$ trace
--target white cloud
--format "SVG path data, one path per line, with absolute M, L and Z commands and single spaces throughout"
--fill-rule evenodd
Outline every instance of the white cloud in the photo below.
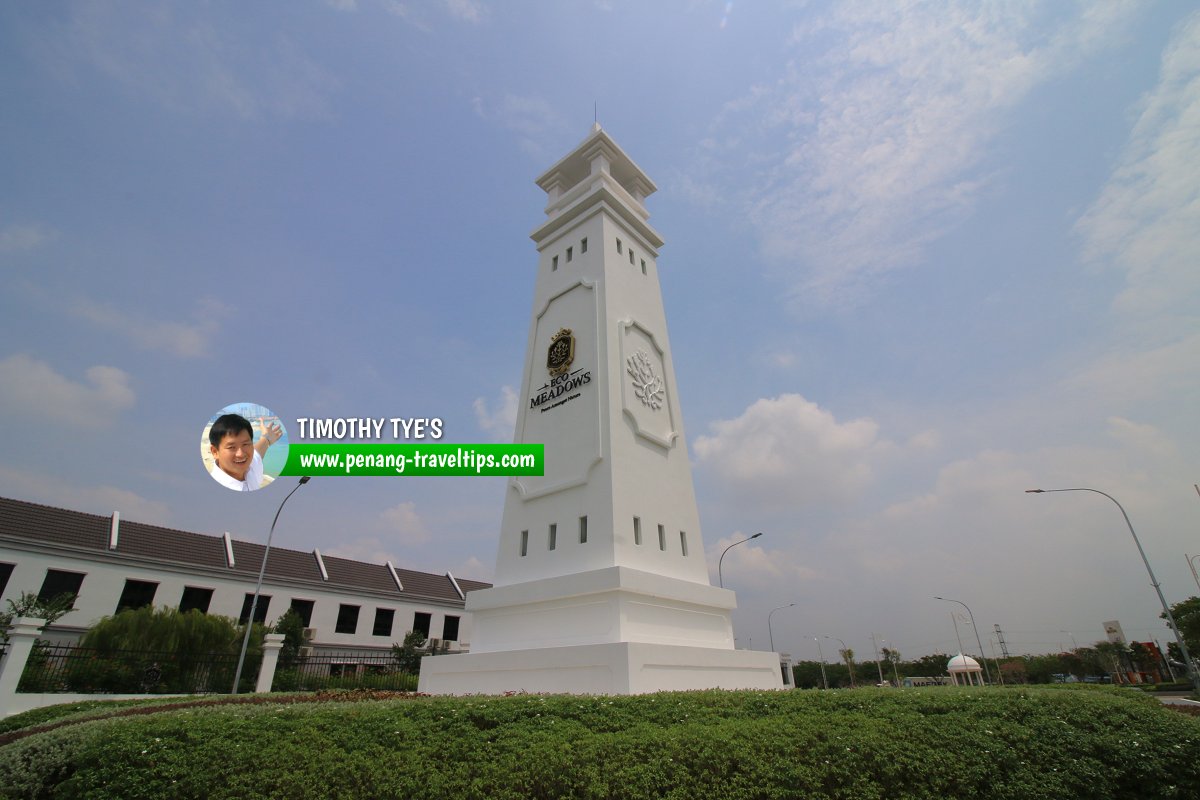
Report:
M 208 299 L 200 302 L 191 322 L 166 321 L 141 318 L 90 300 L 80 299 L 73 304 L 72 313 L 102 327 L 120 333 L 144 349 L 164 351 L 180 357 L 189 358 L 209 356 L 211 346 L 221 329 L 221 320 L 228 316 L 233 310 L 216 300 Z
M 700 466 L 713 472 L 723 488 L 739 497 L 761 503 L 797 505 L 812 502 L 839 502 L 853 499 L 869 485 L 876 459 L 893 448 L 878 438 L 878 425 L 868 418 L 839 423 L 832 414 L 798 394 L 788 394 L 754 402 L 739 418 L 710 423 L 710 433 L 697 437 L 692 449 Z
M 513 388 L 507 385 L 502 387 L 495 409 L 490 409 L 487 400 L 481 397 L 475 399 L 473 406 L 478 426 L 496 442 L 511 442 L 514 436 L 517 413 L 518 396 Z
M 714 585 L 719 585 L 722 575 L 737 576 L 737 583 L 744 585 L 750 583 L 809 581 L 820 579 L 819 571 L 794 561 L 792 554 L 783 549 L 771 548 L 760 544 L 765 538 L 733 546 L 736 542 L 744 541 L 751 535 L 739 531 L 730 536 L 719 539 L 706 548 L 706 556 L 710 569 L 710 579 Z
M 26 225 L 10 225 L 0 230 L 0 253 L 26 251 L 34 249 L 56 238 L 56 232 L 46 226 L 35 224 Z
M 367 536 L 345 541 L 340 541 L 335 545 L 322 551 L 327 555 L 374 564 L 382 564 L 390 560 L 395 565 L 402 563 L 398 558 L 391 545 L 376 537 Z
M 488 11 L 487 7 L 478 0 L 444 0 L 445 7 L 452 16 L 460 20 L 476 24 L 480 23 L 486 18 Z
M 1091 397 L 1093 404 L 1123 405 L 1169 397 L 1195 397 L 1200 391 L 1200 372 L 1195 368 L 1200 361 L 1200 333 L 1195 333 L 1158 347 L 1141 350 L 1124 348 L 1110 352 L 1068 376 L 1063 387 L 1079 391 L 1081 397 Z
M 23 354 L 15 354 L 0 362 L 0 407 L 10 411 L 44 419 L 50 423 L 86 428 L 97 428 L 109 425 L 119 413 L 134 406 L 135 396 L 129 385 L 129 376 L 120 369 L 107 366 L 92 366 L 85 371 L 86 382 L 75 382 L 57 372 L 49 365 Z
M 486 565 L 473 555 L 451 570 L 452 574 L 457 578 L 461 578 L 484 582 L 492 582 L 494 573 L 494 565 Z
M 407 501 L 387 509 L 380 515 L 381 521 L 391 537 L 393 537 L 403 545 L 412 546 L 423 544 L 429 541 L 430 537 L 429 531 L 417 512 L 414 501 Z
M 120 7 L 97 3 L 77 4 L 68 30 L 56 48 L 60 65 L 79 65 L 85 70 L 95 70 L 134 93 L 149 98 L 172 111 L 188 113 L 227 112 L 243 118 L 270 116 L 311 118 L 326 116 L 329 95 L 338 88 L 338 82 L 289 40 L 278 34 L 273 41 L 252 44 L 231 27 L 218 28 L 203 18 L 203 9 L 183 5 L 154 7 L 127 15 Z
M 133 492 L 113 486 L 91 486 L 83 487 L 70 484 L 58 477 L 0 465 L 0 494 L 54 506 L 100 514 L 107 514 L 118 510 L 123 519 L 149 524 L 169 525 L 170 514 L 166 503 L 149 500 Z
M 1175 443 L 1159 429 L 1152 425 L 1136 422 L 1116 416 L 1108 418 L 1109 435 L 1116 441 L 1126 447 L 1162 459 L 1171 459 L 1177 456 L 1178 449 Z
M 522 150 L 539 161 L 552 161 L 557 155 L 556 151 L 561 133 L 567 129 L 565 120 L 552 104 L 540 97 L 532 96 L 526 97 L 505 93 L 497 102 L 477 96 L 472 101 L 473 110 L 480 117 L 516 134 L 518 143 Z
M 1164 52 L 1158 84 L 1141 102 L 1141 110 L 1115 171 L 1093 205 L 1076 224 L 1083 238 L 1085 255 L 1097 263 L 1111 263 L 1126 273 L 1127 287 L 1117 300 L 1116 309 L 1136 317 L 1155 319 L 1160 333 L 1165 314 L 1177 314 L 1166 334 L 1195 330 L 1200 316 L 1200 183 L 1200 113 L 1200 13 L 1196 13 L 1179 26 Z
M 1009 111 L 1035 86 L 1075 66 L 1080 59 L 1123 35 L 1131 4 L 1108 4 L 1103 12 L 1084 9 L 1077 17 L 1052 4 L 1015 4 L 859 2 L 834 4 L 830 13 L 794 30 L 795 59 L 773 86 L 756 86 L 726 107 L 701 151 L 703 167 L 731 170 L 733 184 L 742 186 L 745 211 L 758 229 L 764 254 L 790 272 L 786 278 L 796 295 L 829 303 L 851 303 L 885 272 L 917 262 L 928 245 L 964 219 L 991 178 L 977 168 Z M 693 186 L 692 196 L 706 196 Z

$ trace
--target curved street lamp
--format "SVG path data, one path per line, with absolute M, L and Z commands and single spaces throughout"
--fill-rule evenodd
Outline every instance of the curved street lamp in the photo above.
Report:
M 824 689 L 828 690 L 829 688 L 826 672 L 826 665 L 822 649 L 820 643 L 819 637 L 813 636 L 814 641 L 817 643 L 821 666 L 822 681 Z
M 759 537 L 763 535 L 763 532 L 758 532 L 747 538 L 736 542 L 735 542 L 724 549 L 719 559 L 719 566 L 718 570 L 719 574 L 719 584 L 722 589 L 723 585 L 722 565 L 723 559 L 728 550 L 735 546 Z
M 246 624 L 246 631 L 244 636 L 231 693 L 237 695 L 249 640 L 253 625 L 258 600 L 260 595 L 274 530 L 283 507 L 293 494 L 311 479 L 307 475 L 300 478 L 297 485 L 282 501 L 273 520 L 264 552 L 255 590 Z
M 777 607 L 771 610 L 768 615 L 768 624 L 770 643 L 771 651 L 775 653 L 775 649 L 773 641 L 773 631 L 771 627 L 771 616 L 777 611 L 786 608 L 794 607 L 797 604 L 792 603 Z
M 986 655 L 983 649 L 976 624 L 970 609 L 964 602 L 938 596 L 933 599 L 944 601 L 957 603 L 963 606 L 968 612 L 972 626 L 976 635 L 977 641 L 979 648 L 981 662 L 984 668 L 988 683 L 992 683 L 986 660 Z
M 1124 507 L 1112 496 L 1102 491 L 1085 487 L 1078 488 L 1053 489 L 1049 490 L 1037 489 L 1026 490 L 1026 493 L 1042 493 L 1084 491 L 1091 492 L 1105 496 L 1115 504 L 1120 510 L 1137 547 L 1162 606 L 1164 614 L 1174 635 L 1186 668 L 1196 692 L 1200 693 L 1200 675 L 1195 668 L 1168 604 Z M 1200 493 L 1200 486 L 1196 489 Z

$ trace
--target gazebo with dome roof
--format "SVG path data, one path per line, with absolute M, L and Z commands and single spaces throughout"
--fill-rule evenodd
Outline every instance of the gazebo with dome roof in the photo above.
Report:
M 948 660 L 947 669 L 955 685 L 960 685 L 960 678 L 964 681 L 964 685 L 984 685 L 983 672 L 982 668 L 976 660 L 961 653 Z

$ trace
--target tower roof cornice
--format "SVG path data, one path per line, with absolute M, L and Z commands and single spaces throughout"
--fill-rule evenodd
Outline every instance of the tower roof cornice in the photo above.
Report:
M 548 193 L 552 201 L 595 173 L 602 172 L 607 173 L 640 204 L 648 196 L 657 190 L 657 186 L 649 177 L 620 147 L 605 130 L 596 123 L 586 138 L 573 150 L 553 165 L 536 180 L 537 185 Z

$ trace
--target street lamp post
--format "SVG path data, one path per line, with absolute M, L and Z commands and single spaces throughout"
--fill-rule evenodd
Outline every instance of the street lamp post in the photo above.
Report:
M 876 634 L 872 632 L 871 637 L 875 652 L 880 686 L 885 683 L 880 658 L 880 654 L 878 642 L 876 640 Z
M 771 616 L 777 611 L 786 608 L 793 607 L 797 604 L 793 603 L 774 608 L 768 613 L 768 625 L 771 651 L 775 653 L 775 649 L 773 639 L 773 631 L 771 627 Z
M 719 559 L 719 565 L 718 569 L 719 575 L 719 584 L 722 589 L 723 587 L 723 582 L 722 567 L 723 559 L 728 550 L 735 546 L 759 537 L 763 535 L 763 532 L 758 532 L 747 538 L 736 542 L 735 542 L 724 549 Z
M 1189 556 L 1185 553 L 1187 560 L 1195 581 L 1196 581 L 1198 589 L 1200 589 L 1200 576 L 1197 572 L 1194 561 L 1196 558 L 1200 558 L 1200 555 L 1196 556 Z
M 1200 675 L 1195 668 L 1172 613 L 1130 520 L 1123 506 L 1112 496 L 1102 491 L 1085 487 L 1054 489 L 1048 490 L 1038 489 L 1026 490 L 1026 493 L 1042 493 L 1084 491 L 1091 492 L 1105 496 L 1115 504 L 1120 510 L 1137 547 L 1159 599 L 1165 616 L 1178 644 L 1184 663 L 1196 692 L 1200 693 Z M 1200 493 L 1200 487 L 1196 490 Z
M 237 695 L 250 635 L 253 627 L 257 603 L 260 595 L 274 530 L 283 507 L 293 494 L 311 479 L 307 475 L 300 478 L 297 485 L 282 501 L 273 520 L 264 552 L 255 590 L 246 624 L 246 629 L 238 661 L 231 693 Z
M 823 655 L 823 651 L 820 644 L 819 637 L 813 636 L 814 640 L 817 643 L 821 666 L 822 681 L 824 689 L 828 690 L 829 689 L 825 666 L 825 660 Z
M 977 643 L 979 647 L 980 657 L 988 682 L 991 683 L 990 672 L 987 666 L 986 657 L 974 618 L 971 610 L 964 602 L 938 596 L 933 599 L 957 603 L 963 606 L 968 612 L 972 626 L 976 635 Z

